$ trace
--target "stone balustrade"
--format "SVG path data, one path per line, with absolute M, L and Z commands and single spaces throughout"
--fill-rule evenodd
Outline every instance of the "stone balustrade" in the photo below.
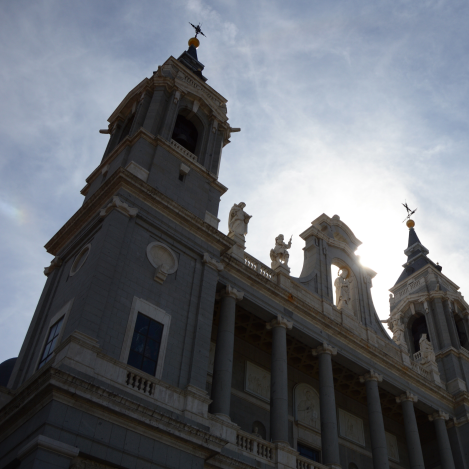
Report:
M 431 377 L 429 372 L 421 365 L 417 362 L 413 361 L 411 363 L 412 369 L 422 376 L 423 377 L 429 380 L 431 380 Z
M 418 362 L 421 361 L 422 357 L 421 351 L 419 351 L 415 353 L 414 352 L 413 357 L 414 361 Z
M 126 377 L 126 384 L 130 387 L 150 396 L 152 396 L 154 388 L 154 383 L 148 379 L 138 375 L 132 372 L 128 371 Z
M 318 462 L 313 461 L 310 459 L 301 456 L 297 456 L 296 467 L 298 469 L 326 469 L 326 466 L 323 465 Z
M 177 151 L 185 156 L 195 162 L 197 162 L 197 156 L 192 153 L 182 146 L 175 141 L 171 139 L 169 142 L 171 146 L 177 150 Z
M 253 257 L 246 253 L 245 254 L 245 265 L 250 268 L 259 273 L 270 280 L 274 280 L 275 276 L 275 274 L 273 270 Z
M 251 434 L 238 430 L 236 442 L 238 448 L 256 458 L 260 458 L 262 460 L 273 461 L 273 458 L 275 446 L 271 443 L 266 441 Z

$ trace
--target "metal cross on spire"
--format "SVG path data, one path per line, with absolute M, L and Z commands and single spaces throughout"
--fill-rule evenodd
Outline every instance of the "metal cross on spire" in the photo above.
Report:
M 189 22 L 189 24 L 195 29 L 196 35 L 195 33 L 195 38 L 197 38 L 197 35 L 200 34 L 206 37 L 204 33 L 203 33 L 201 29 L 201 25 L 200 23 L 196 26 Z
M 417 208 L 414 210 L 410 209 L 407 203 L 405 201 L 405 203 L 401 205 L 403 205 L 407 211 L 407 217 L 402 221 L 405 222 L 406 220 L 410 220 L 411 215 L 412 215 L 416 212 Z

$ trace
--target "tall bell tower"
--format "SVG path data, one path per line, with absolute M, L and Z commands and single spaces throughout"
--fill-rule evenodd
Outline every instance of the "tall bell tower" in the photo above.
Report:
M 171 401 L 181 412 L 187 435 L 198 426 L 197 420 L 207 415 L 209 401 L 206 386 L 211 330 L 221 253 L 229 250 L 235 242 L 217 230 L 219 199 L 228 190 L 218 179 L 222 150 L 235 130 L 228 123 L 226 99 L 209 86 L 197 54 L 199 39 L 189 39 L 189 48 L 177 59 L 170 57 L 150 78 L 146 78 L 131 90 L 110 116 L 108 128 L 99 132 L 111 135 L 103 159 L 86 180 L 83 205 L 46 244 L 46 250 L 55 257 L 44 271 L 47 280 L 18 358 L 8 381 L 8 393 L 0 393 L 2 414 L 0 427 L 7 428 L 16 444 L 6 444 L 0 455 L 0 466 L 37 458 L 44 447 L 48 448 L 44 461 L 51 463 L 50 448 L 63 444 L 69 449 L 58 451 L 63 461 L 53 467 L 69 467 L 80 425 L 87 425 L 89 433 L 96 431 L 97 425 L 109 425 L 112 396 L 120 396 L 116 415 L 132 407 L 140 394 L 158 395 L 158 402 Z M 80 414 L 85 408 L 91 423 L 83 424 L 79 417 L 69 420 L 65 438 L 46 432 L 53 419 Z M 27 431 L 17 413 L 34 416 L 35 421 Z M 45 407 L 38 418 L 33 408 L 41 403 Z M 21 452 L 17 449 L 28 444 L 32 447 Z M 32 432 L 37 436 L 34 442 L 29 442 Z M 95 421 L 98 414 L 102 416 L 101 424 Z M 102 390 L 99 398 L 96 385 Z

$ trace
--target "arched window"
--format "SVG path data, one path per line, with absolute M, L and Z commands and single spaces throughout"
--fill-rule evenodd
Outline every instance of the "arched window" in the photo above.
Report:
M 135 114 L 134 114 L 128 118 L 121 132 L 120 138 L 119 139 L 119 143 L 126 137 L 129 135 L 132 125 L 134 120 Z
M 427 334 L 427 340 L 432 341 L 429 335 L 425 317 L 424 316 L 420 316 L 413 321 L 411 328 L 412 337 L 414 348 L 414 353 L 420 351 L 420 346 L 419 341 L 422 335 L 423 334 Z
M 196 126 L 189 120 L 182 115 L 180 113 L 177 118 L 172 136 L 172 139 L 178 143 L 192 153 L 195 153 L 198 137 L 198 132 Z

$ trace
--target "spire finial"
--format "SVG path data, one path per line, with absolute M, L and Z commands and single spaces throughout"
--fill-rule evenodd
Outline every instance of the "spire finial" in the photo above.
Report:
M 406 222 L 406 226 L 410 229 L 412 229 L 415 225 L 415 223 L 410 217 L 416 212 L 417 208 L 414 210 L 410 209 L 407 203 L 405 202 L 403 205 L 407 211 L 407 216 L 404 220 L 403 222 Z
M 200 34 L 206 37 L 204 33 L 202 32 L 200 23 L 196 26 L 193 24 L 189 22 L 189 23 L 195 30 L 195 37 L 189 39 L 188 44 L 189 46 L 193 46 L 196 48 L 198 48 L 200 44 L 200 42 L 197 38 L 197 35 Z

